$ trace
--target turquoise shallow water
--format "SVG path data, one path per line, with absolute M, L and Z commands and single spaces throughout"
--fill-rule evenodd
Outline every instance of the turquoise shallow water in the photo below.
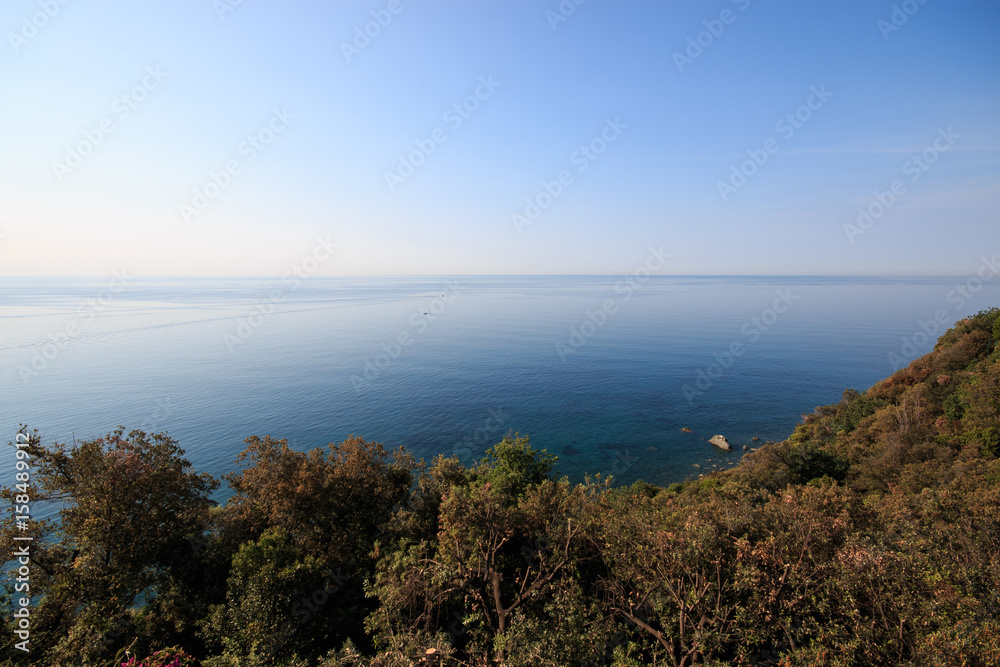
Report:
M 863 389 L 894 371 L 890 357 L 926 353 L 933 344 L 921 330 L 942 310 L 947 322 L 1000 303 L 1000 279 L 962 297 L 955 289 L 967 279 L 656 277 L 629 285 L 619 277 L 457 277 L 308 279 L 297 285 L 278 279 L 142 279 L 122 283 L 104 279 L 0 278 L 0 431 L 4 442 L 12 439 L 20 422 L 38 429 L 45 440 L 69 441 L 104 434 L 119 424 L 171 433 L 199 469 L 219 475 L 232 470 L 245 436 L 272 434 L 303 450 L 357 434 L 393 447 L 403 444 L 418 455 L 455 454 L 469 462 L 511 428 L 559 456 L 558 471 L 577 481 L 586 473 L 614 474 L 624 484 L 639 478 L 662 485 L 736 462 L 753 436 L 772 441 L 786 437 L 804 412 L 839 399 L 844 387 Z M 739 451 L 725 454 L 706 443 L 716 432 L 726 435 Z M 7 471 L 12 456 L 6 448 L 0 455 Z

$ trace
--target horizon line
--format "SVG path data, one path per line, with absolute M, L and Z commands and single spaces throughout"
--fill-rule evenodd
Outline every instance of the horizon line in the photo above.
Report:
M 967 275 L 963 273 L 944 273 L 922 274 L 889 273 L 885 274 L 855 273 L 834 274 L 826 273 L 809 274 L 799 273 L 730 274 L 706 273 L 704 274 L 652 274 L 647 277 L 660 279 L 671 278 L 883 278 L 961 278 Z M 372 278 L 426 278 L 459 277 L 491 278 L 500 277 L 544 277 L 548 278 L 571 277 L 613 277 L 629 275 L 634 272 L 616 273 L 509 273 L 505 274 L 451 273 L 364 274 L 312 275 L 305 279 Z M 199 279 L 203 278 L 220 279 L 276 279 L 284 277 L 288 274 L 134 274 L 128 277 L 138 279 L 176 279 L 180 278 Z M 33 278 L 103 278 L 114 275 L 115 271 L 107 273 L 67 274 L 0 274 L 0 279 Z M 124 275 L 128 270 L 117 270 Z

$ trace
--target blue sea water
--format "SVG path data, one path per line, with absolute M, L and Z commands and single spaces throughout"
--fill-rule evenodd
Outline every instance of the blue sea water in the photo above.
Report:
M 232 471 L 246 436 L 272 434 L 303 450 L 357 435 L 428 458 L 456 454 L 468 464 L 510 430 L 530 435 L 533 445 L 559 455 L 558 471 L 576 482 L 588 473 L 612 474 L 620 484 L 640 479 L 663 485 L 736 463 L 755 435 L 763 441 L 785 439 L 806 411 L 839 400 L 845 387 L 864 389 L 895 370 L 892 362 L 930 351 L 934 341 L 921 331 L 939 315 L 948 323 L 1000 303 L 1000 279 L 964 296 L 954 290 L 968 278 L 660 277 L 630 283 L 619 277 L 461 277 L 309 278 L 296 284 L 282 279 L 140 279 L 0 278 L 0 440 L 11 441 L 21 422 L 38 429 L 45 442 L 97 437 L 118 426 L 170 432 L 198 469 L 219 475 Z M 706 443 L 713 434 L 724 434 L 738 450 L 727 454 Z M 11 449 L 2 447 L 0 463 L 12 479 Z

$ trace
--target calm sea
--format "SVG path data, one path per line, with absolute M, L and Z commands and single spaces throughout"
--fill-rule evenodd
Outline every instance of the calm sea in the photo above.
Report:
M 839 400 L 846 386 L 863 390 L 907 360 L 932 349 L 936 315 L 948 322 L 1000 303 L 1000 279 L 983 284 L 967 278 L 663 277 L 627 281 L 620 277 L 457 277 L 431 278 L 252 279 L 0 278 L 0 364 L 3 392 L 0 410 L 2 441 L 12 440 L 20 422 L 38 429 L 46 442 L 85 439 L 107 433 L 117 425 L 171 433 L 198 469 L 219 475 L 233 470 L 245 436 L 271 434 L 305 450 L 356 434 L 392 447 L 402 445 L 422 458 L 454 453 L 469 463 L 509 430 L 529 435 L 534 445 L 559 455 L 558 470 L 576 482 L 586 473 L 612 474 L 624 484 L 641 478 L 662 485 L 736 463 L 755 435 L 763 441 L 785 439 L 805 411 Z M 724 434 L 738 450 L 728 455 L 706 443 L 713 434 Z M 11 450 L 4 447 L 0 459 L 12 482 Z

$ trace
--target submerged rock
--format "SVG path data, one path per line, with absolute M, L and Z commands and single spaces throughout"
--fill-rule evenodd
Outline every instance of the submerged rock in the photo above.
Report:
M 728 442 L 724 436 L 720 435 L 715 435 L 708 441 L 713 445 L 722 449 L 726 451 L 733 451 L 732 446 Z
M 691 433 L 692 431 L 693 430 L 688 427 L 683 427 L 682 426 L 681 431 L 687 433 Z

